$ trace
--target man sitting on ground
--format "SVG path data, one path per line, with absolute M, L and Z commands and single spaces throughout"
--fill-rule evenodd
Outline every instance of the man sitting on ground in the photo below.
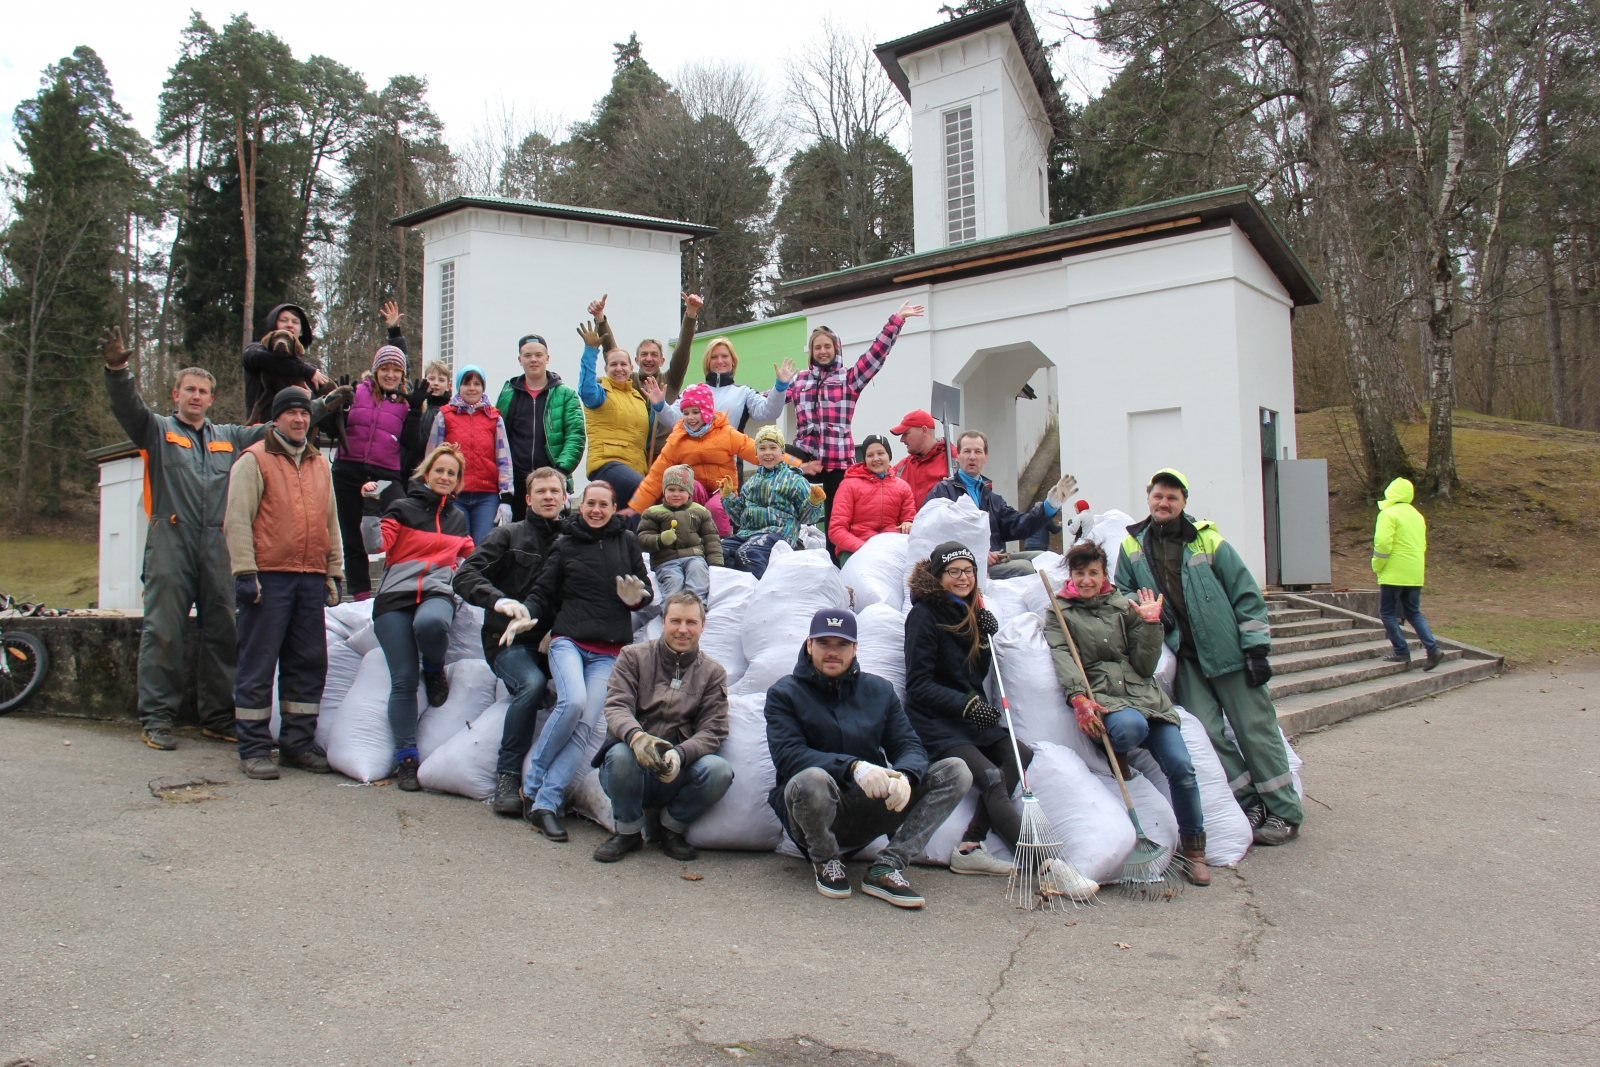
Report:
M 778 681 L 769 691 L 766 706 L 768 743 L 778 780 L 768 799 L 794 842 L 812 860 L 818 893 L 836 899 L 852 895 L 842 859 L 885 833 L 892 836 L 862 881 L 862 891 L 904 908 L 921 908 L 925 902 L 902 874 L 971 788 L 972 776 L 963 760 L 948 757 L 929 766 L 926 752 L 888 680 L 863 672 L 856 658 L 857 622 L 849 610 L 827 609 L 816 612 L 793 674 Z
M 653 825 L 651 834 L 667 856 L 684 862 L 698 857 L 684 836 L 689 825 L 723 797 L 735 776 L 727 760 L 716 754 L 728 733 L 727 679 L 724 667 L 698 650 L 705 623 L 705 607 L 695 594 L 682 589 L 665 598 L 662 638 L 625 647 L 617 658 L 609 679 L 604 708 L 610 738 L 593 762 L 600 768 L 599 781 L 612 803 L 616 831 L 592 854 L 598 862 L 615 862 L 642 847 L 647 809 L 659 809 L 659 829 Z
M 1035 570 L 1031 561 L 1039 551 L 1006 552 L 1006 543 L 1025 539 L 1047 529 L 1076 490 L 1076 479 L 1070 474 L 1063 476 L 1047 493 L 1045 499 L 1026 512 L 1018 512 L 993 490 L 991 481 L 981 474 L 988 459 L 986 434 L 970 429 L 960 435 L 957 442 L 957 470 L 955 474 L 937 483 L 925 499 L 957 499 L 964 495 L 989 516 L 991 536 L 986 572 L 990 578 L 1006 578 L 1031 575 Z

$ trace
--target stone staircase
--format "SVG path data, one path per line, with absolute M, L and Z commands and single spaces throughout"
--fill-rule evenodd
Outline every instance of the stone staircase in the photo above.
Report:
M 1409 671 L 1402 665 L 1382 661 L 1389 648 L 1380 620 L 1292 594 L 1267 593 L 1271 629 L 1273 677 L 1269 686 L 1283 731 L 1290 737 L 1362 714 L 1408 703 L 1426 696 L 1500 673 L 1504 657 L 1440 638 L 1445 660 L 1432 672 L 1421 670 L 1427 660 L 1418 640 L 1410 639 L 1413 660 Z

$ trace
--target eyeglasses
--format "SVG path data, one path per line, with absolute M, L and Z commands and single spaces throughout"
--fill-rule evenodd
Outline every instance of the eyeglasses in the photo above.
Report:
M 525 344 L 531 341 L 539 344 L 548 348 L 548 345 L 545 339 L 539 335 L 530 334 L 522 337 L 518 342 L 518 351 Z
M 944 572 L 946 575 L 954 577 L 974 577 L 976 574 L 975 568 L 967 567 L 958 568 L 954 567 L 948 567 Z

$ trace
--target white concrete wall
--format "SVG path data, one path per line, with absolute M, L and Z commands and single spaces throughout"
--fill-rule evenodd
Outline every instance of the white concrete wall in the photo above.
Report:
M 1048 204 L 1039 195 L 1040 168 L 1045 164 L 1051 131 L 1043 106 L 1009 25 L 999 25 L 935 48 L 900 58 L 907 75 L 911 100 L 915 251 L 920 253 L 945 247 L 948 243 L 945 182 L 944 113 L 967 104 L 973 107 L 977 202 L 977 239 L 991 238 L 1048 224 Z
M 907 410 L 928 405 L 933 380 L 963 387 L 963 423 L 991 434 L 990 474 L 1000 492 L 1014 502 L 1021 437 L 1028 433 L 1012 398 L 1040 367 L 1056 368 L 1064 471 L 1074 473 L 1095 513 L 1118 507 L 1138 518 L 1145 514 L 1140 481 L 1160 466 L 1175 466 L 1191 480 L 1191 512 L 1216 522 L 1260 580 L 1266 569 L 1260 483 L 1258 408 L 1271 408 L 1284 417 L 1279 430 L 1293 457 L 1293 387 L 1289 297 L 1242 234 L 1232 227 L 1187 234 L 962 281 L 910 287 L 902 291 L 808 309 L 809 322 L 827 324 L 840 333 L 851 361 L 859 356 L 903 298 L 928 304 L 928 318 L 911 320 L 884 368 L 857 405 L 854 434 L 885 433 Z M 1147 431 L 1137 446 L 1130 436 L 1130 423 Z
M 100 466 L 100 505 L 98 606 L 103 609 L 115 609 L 130 614 L 142 614 L 142 563 L 148 525 L 143 506 L 144 460 L 139 454 L 103 462 Z

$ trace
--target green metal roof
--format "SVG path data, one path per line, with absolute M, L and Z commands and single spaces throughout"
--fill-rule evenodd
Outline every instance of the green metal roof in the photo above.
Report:
M 616 225 L 681 234 L 698 237 L 716 234 L 718 229 L 712 226 L 601 209 L 582 208 L 569 205 L 555 205 L 536 201 L 490 196 L 458 196 L 393 219 L 389 225 L 412 227 L 459 210 L 476 208 L 609 225 Z

